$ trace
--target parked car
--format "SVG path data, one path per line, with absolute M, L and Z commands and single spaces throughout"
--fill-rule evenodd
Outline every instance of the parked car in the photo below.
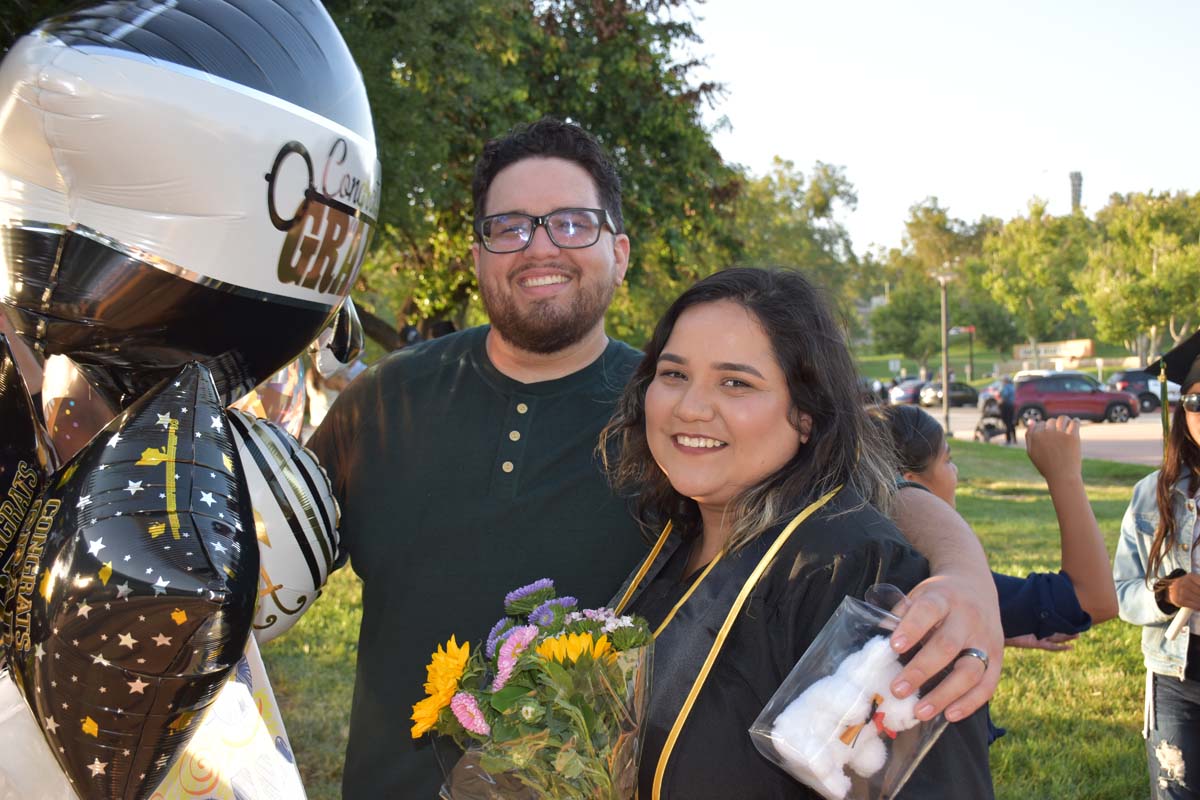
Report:
M 959 382 L 950 382 L 950 406 L 971 406 L 976 405 L 978 398 L 978 392 L 968 384 Z M 919 394 L 919 401 L 921 405 L 926 407 L 941 406 L 943 402 L 942 384 L 938 382 L 931 382 L 922 387 Z
M 1065 415 L 1096 421 L 1124 422 L 1139 415 L 1141 407 L 1137 397 L 1127 392 L 1106 390 L 1098 381 L 1086 374 L 1062 372 L 1028 378 L 1015 383 L 1015 402 L 1017 418 L 1025 423 Z
M 919 400 L 919 393 L 925 382 L 917 378 L 910 378 L 904 380 L 889 390 L 889 401 L 892 405 L 909 404 L 916 404 Z
M 997 380 L 990 383 L 979 391 L 977 404 L 982 416 L 998 415 L 1000 398 L 1003 382 L 1002 380 Z M 1083 375 L 1084 373 L 1074 370 L 1068 370 L 1058 371 L 1046 369 L 1031 369 L 1017 371 L 1013 376 L 1014 384 L 1036 377 L 1045 377 L 1055 375 Z
M 1123 391 L 1138 396 L 1141 412 L 1149 413 L 1160 408 L 1161 382 L 1142 370 L 1115 371 L 1105 382 L 1106 389 L 1113 391 Z M 1174 404 L 1180 400 L 1181 386 L 1168 380 L 1168 404 Z

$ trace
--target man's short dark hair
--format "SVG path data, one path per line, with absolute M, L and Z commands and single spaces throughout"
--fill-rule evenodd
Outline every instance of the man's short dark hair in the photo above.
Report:
M 472 189 L 475 218 L 480 219 L 484 216 L 487 194 L 496 175 L 505 168 L 524 159 L 533 157 L 560 158 L 577 164 L 591 176 L 602 205 L 608 212 L 618 233 L 624 232 L 621 198 L 621 180 L 613 163 L 597 139 L 579 126 L 547 116 L 531 124 L 517 126 L 504 136 L 488 141 L 476 163 Z

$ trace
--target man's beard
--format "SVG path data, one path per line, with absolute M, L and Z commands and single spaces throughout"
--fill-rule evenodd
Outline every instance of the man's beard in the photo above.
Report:
M 573 278 L 579 282 L 579 289 L 573 301 L 566 308 L 556 305 L 553 298 L 533 302 L 525 313 L 519 310 L 511 292 L 494 291 L 484 282 L 480 283 L 481 296 L 492 326 L 506 340 L 519 349 L 534 353 L 546 355 L 561 351 L 581 341 L 602 319 L 613 297 L 615 284 L 600 280 L 590 287 L 582 281 L 578 270 L 571 270 Z

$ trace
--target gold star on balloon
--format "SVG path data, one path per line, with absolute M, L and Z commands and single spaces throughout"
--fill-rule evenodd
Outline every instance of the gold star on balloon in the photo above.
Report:
M 99 729 L 97 723 L 88 715 L 82 722 L 82 733 L 98 738 Z

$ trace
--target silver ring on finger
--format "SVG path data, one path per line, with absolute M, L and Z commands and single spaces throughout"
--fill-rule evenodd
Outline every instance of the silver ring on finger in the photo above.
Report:
M 986 672 L 989 665 L 989 659 L 987 653 L 982 649 L 971 647 L 963 650 L 959 653 L 958 658 L 968 657 L 977 659 L 981 661 Z

